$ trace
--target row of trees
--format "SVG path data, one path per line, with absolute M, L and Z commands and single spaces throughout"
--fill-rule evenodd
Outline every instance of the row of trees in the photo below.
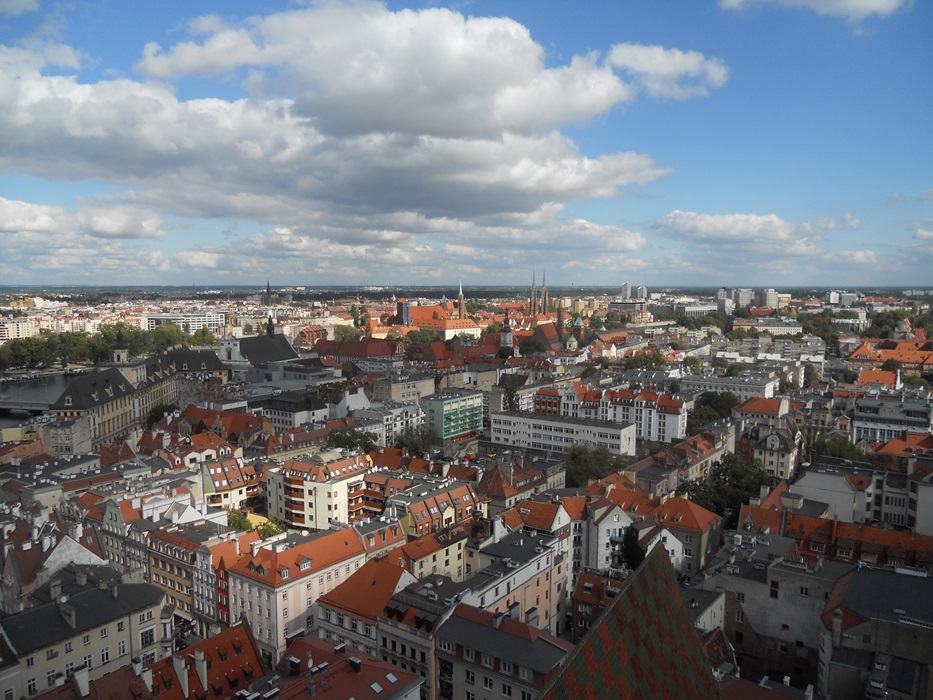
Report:
M 192 334 L 187 333 L 174 324 L 160 325 L 152 331 L 145 331 L 125 323 L 101 326 L 99 334 L 91 335 L 84 332 L 52 333 L 44 330 L 39 336 L 14 339 L 0 347 L 0 370 L 11 369 L 38 369 L 58 366 L 65 367 L 70 364 L 98 364 L 112 359 L 114 349 L 121 334 L 131 356 L 136 357 L 163 352 L 177 345 L 211 346 L 217 344 L 217 339 L 209 330 L 201 329 Z

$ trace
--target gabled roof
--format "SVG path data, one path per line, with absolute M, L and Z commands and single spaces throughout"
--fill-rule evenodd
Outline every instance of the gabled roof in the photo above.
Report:
M 264 335 L 253 336 L 241 339 L 239 344 L 240 352 L 254 366 L 272 362 L 279 362 L 297 359 L 298 355 L 284 334 L 276 334 L 272 336 Z
M 243 622 L 152 664 L 153 692 L 161 700 L 186 700 L 190 698 L 229 698 L 240 690 L 248 687 L 253 679 L 257 680 L 265 675 L 261 654 L 247 623 Z M 205 662 L 199 671 L 196 656 L 203 653 Z M 183 669 L 186 678 L 180 678 L 176 670 L 176 664 Z M 188 688 L 188 695 L 184 694 L 182 684 Z M 206 684 L 202 683 L 201 672 L 205 675 Z
M 672 569 L 662 548 L 656 546 L 632 576 L 622 583 L 619 592 L 539 696 L 545 700 L 578 700 L 582 698 L 677 698 L 689 700 L 718 698 L 710 670 Z
M 399 588 L 414 582 L 414 578 L 405 569 L 387 560 L 374 559 L 367 562 L 342 583 L 318 599 L 319 605 L 340 609 L 358 618 L 367 619 L 374 622 Z

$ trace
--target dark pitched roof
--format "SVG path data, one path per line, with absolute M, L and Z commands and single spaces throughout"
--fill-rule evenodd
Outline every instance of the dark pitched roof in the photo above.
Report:
M 662 548 L 654 548 L 642 565 L 622 586 L 620 592 L 599 618 L 567 661 L 561 671 L 552 678 L 540 697 L 546 700 L 575 700 L 579 698 L 680 698 L 685 699 L 718 698 L 711 672 L 677 584 L 676 577 Z
M 240 340 L 240 352 L 254 366 L 272 362 L 277 362 L 293 360 L 299 358 L 297 353 L 284 335 L 278 334 L 271 336 L 263 335 L 244 338 Z
M 73 596 L 66 603 L 74 608 L 76 625 L 73 629 L 66 621 L 57 603 L 50 603 L 4 618 L 0 623 L 12 646 L 20 656 L 45 647 L 140 610 L 157 605 L 162 601 L 164 594 L 160 588 L 149 584 L 120 584 L 114 596 L 111 590 L 98 587 L 85 590 Z
M 227 370 L 215 352 L 210 350 L 199 350 L 184 347 L 173 350 L 166 354 L 173 360 L 176 367 L 179 371 L 223 371 Z
M 132 394 L 137 390 L 117 368 L 109 368 L 78 376 L 73 378 L 57 401 L 52 406 L 52 410 L 86 410 Z

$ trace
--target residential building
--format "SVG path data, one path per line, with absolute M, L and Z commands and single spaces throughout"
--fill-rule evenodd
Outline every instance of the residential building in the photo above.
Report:
M 270 679 L 279 700 L 296 700 L 319 694 L 323 697 L 338 691 L 343 697 L 359 700 L 420 700 L 423 678 L 417 674 L 402 671 L 396 666 L 380 660 L 371 655 L 350 651 L 345 644 L 311 637 L 297 638 L 287 651 L 287 655 L 279 664 L 279 673 Z M 313 660 L 314 664 L 304 673 L 300 664 L 303 659 Z
M 771 376 L 743 376 L 735 377 L 684 375 L 679 380 L 682 392 L 692 392 L 701 393 L 706 392 L 731 393 L 744 400 L 757 396 L 769 398 L 774 396 L 779 390 L 779 379 Z
M 929 697 L 933 687 L 929 666 L 933 651 L 933 578 L 913 576 L 910 572 L 860 568 L 839 579 L 825 604 L 820 621 L 818 690 L 834 697 L 862 697 L 874 700 L 886 698 L 920 699 Z
M 433 395 L 435 391 L 435 378 L 433 374 L 419 373 L 409 373 L 398 371 L 373 379 L 372 402 L 381 402 L 393 401 L 405 404 L 420 402 L 422 398 Z
M 450 616 L 436 631 L 438 687 L 436 697 L 442 700 L 476 697 L 504 697 L 519 700 L 532 700 L 573 650 L 573 645 L 554 636 L 540 631 L 505 612 L 494 613 L 462 604 L 455 608 Z
M 418 402 L 402 403 L 390 401 L 379 403 L 372 403 L 368 409 L 357 410 L 354 415 L 355 419 L 362 421 L 372 420 L 378 422 L 381 428 L 377 442 L 378 445 L 389 447 L 394 446 L 398 437 L 405 431 L 412 431 L 420 429 L 424 424 L 425 414 Z
M 291 641 L 314 627 L 315 619 L 310 609 L 319 597 L 335 588 L 366 561 L 366 548 L 356 532 L 349 527 L 312 536 L 293 536 L 253 543 L 250 550 L 227 567 L 231 620 L 246 616 L 266 659 L 278 660 Z
M 5 697 L 30 698 L 58 685 L 81 668 L 86 668 L 89 679 L 96 679 L 137 657 L 146 668 L 169 653 L 173 642 L 172 616 L 163 617 L 164 595 L 160 588 L 147 584 L 112 584 L 85 588 L 64 599 L 59 595 L 51 602 L 0 620 L 0 626 L 15 656 L 4 661 L 20 666 L 21 673 L 16 683 L 2 688 Z
M 334 451 L 328 451 L 309 456 L 301 460 L 289 460 L 280 466 L 274 466 L 266 470 L 268 509 L 270 516 L 279 518 L 294 528 L 320 530 L 329 528 L 332 522 L 349 522 L 364 515 L 362 509 L 365 504 L 364 491 L 364 477 L 371 468 L 371 464 L 365 456 L 357 455 L 345 457 Z
M 726 532 L 726 544 L 709 566 L 706 578 L 696 586 L 708 592 L 724 591 L 726 595 L 723 629 L 741 661 L 743 677 L 753 679 L 764 677 L 787 678 L 796 688 L 816 684 L 819 658 L 820 616 L 831 592 L 839 579 L 852 570 L 853 566 L 816 557 L 802 557 L 797 554 L 795 541 L 791 538 L 751 531 Z
M 933 433 L 933 403 L 929 400 L 861 397 L 857 399 L 852 416 L 852 442 L 857 443 L 863 440 L 870 442 L 886 442 L 902 436 L 906 431 L 928 433 Z
M 396 563 L 385 559 L 373 559 L 365 563 L 348 578 L 329 592 L 318 598 L 315 604 L 318 636 L 337 644 L 343 643 L 355 650 L 373 656 L 379 654 L 378 616 L 389 603 L 393 595 L 410 585 L 417 583 L 417 579 L 407 570 Z
M 445 389 L 429 397 L 422 397 L 421 404 L 425 417 L 425 424 L 437 441 L 444 443 L 461 441 L 476 437 L 483 431 L 483 392 L 465 389 Z
M 605 447 L 614 455 L 635 455 L 636 429 L 634 424 L 623 425 L 615 422 L 513 411 L 504 411 L 491 415 L 490 440 L 495 443 L 514 447 L 564 453 L 577 444 L 584 444 L 594 447 Z

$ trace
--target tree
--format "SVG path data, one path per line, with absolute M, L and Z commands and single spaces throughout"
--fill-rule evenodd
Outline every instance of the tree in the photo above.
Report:
M 720 419 L 719 413 L 709 406 L 698 406 L 688 412 L 687 427 L 687 431 L 689 435 L 696 435 L 706 425 Z
M 252 524 L 244 512 L 237 510 L 228 510 L 228 526 L 233 527 L 235 530 L 243 532 L 251 532 L 254 528 L 253 524 Z
M 903 364 L 899 360 L 892 358 L 885 360 L 881 366 L 881 370 L 889 372 L 897 372 L 903 370 Z
M 150 410 L 146 420 L 146 428 L 149 429 L 157 422 L 163 418 L 167 413 L 171 413 L 179 408 L 174 404 L 158 404 Z
M 869 456 L 862 452 L 848 440 L 842 437 L 832 437 L 834 438 L 816 440 L 813 445 L 811 452 L 814 461 L 822 457 L 829 457 L 861 461 L 868 461 Z
M 519 378 L 514 374 L 507 374 L 502 376 L 503 395 L 502 404 L 503 410 L 510 411 L 515 411 L 519 410 L 518 388 L 520 384 Z
M 769 477 L 757 460 L 748 464 L 737 454 L 727 454 L 711 468 L 708 480 L 697 479 L 682 483 L 677 488 L 676 493 L 705 508 L 726 518 L 725 528 L 734 528 L 737 521 L 740 508 L 752 497 L 759 494 L 761 486 L 769 485 Z
M 666 360 L 663 354 L 656 348 L 650 348 L 650 349 L 638 352 L 633 355 L 625 361 L 625 370 L 635 369 L 658 370 L 665 366 Z
M 162 353 L 175 346 L 187 345 L 188 338 L 186 334 L 174 324 L 169 323 L 157 326 L 150 334 L 151 341 L 150 346 L 151 351 L 157 353 Z M 131 347 L 130 353 L 134 354 Z
M 243 325 L 243 334 L 246 336 L 252 335 L 254 332 L 254 328 L 251 323 L 247 323 Z
M 278 519 L 272 519 L 262 523 L 255 528 L 263 540 L 286 531 L 288 526 L 282 521 Z
M 806 364 L 804 367 L 804 382 L 806 387 L 810 387 L 820 380 L 819 372 L 815 366 L 811 364 Z
M 539 353 L 543 353 L 545 350 L 544 344 L 539 340 L 532 337 L 528 337 L 519 342 L 519 350 L 523 356 L 527 356 Z
M 217 344 L 217 338 L 209 329 L 202 327 L 195 332 L 191 337 L 191 343 L 196 346 L 212 346 Z
M 360 342 L 361 337 L 359 331 L 355 328 L 353 326 L 340 324 L 334 327 L 334 335 L 336 341 L 343 342 Z
M 690 374 L 698 375 L 702 372 L 703 364 L 699 358 L 695 356 L 686 356 L 683 362 L 685 370 Z
M 409 332 L 404 339 L 407 342 L 411 344 L 423 344 L 435 342 L 440 340 L 440 337 L 437 331 L 429 331 L 415 330 Z
M 404 449 L 412 456 L 421 458 L 428 454 L 433 444 L 433 433 L 425 425 L 417 428 L 406 428 L 399 433 L 396 438 L 395 447 Z
M 637 569 L 643 561 L 646 555 L 645 549 L 640 545 L 638 532 L 634 526 L 631 524 L 624 529 L 622 545 L 622 558 L 627 568 L 633 571 Z
M 365 453 L 370 452 L 376 448 L 376 442 L 373 434 L 368 432 L 357 429 L 335 430 L 328 434 L 326 441 L 329 447 L 353 450 L 360 450 Z
M 600 446 L 594 449 L 586 445 L 578 444 L 572 446 L 567 455 L 566 485 L 572 488 L 585 486 L 593 480 L 597 480 L 609 474 L 615 465 L 615 460 L 606 447 Z

